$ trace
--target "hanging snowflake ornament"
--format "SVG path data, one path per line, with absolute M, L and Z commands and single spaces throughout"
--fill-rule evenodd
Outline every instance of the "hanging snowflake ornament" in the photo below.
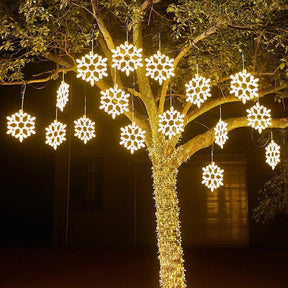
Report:
M 95 122 L 91 121 L 86 115 L 83 115 L 82 117 L 74 121 L 74 136 L 77 137 L 85 143 L 83 144 L 85 144 L 94 137 L 96 137 L 95 132 Z
M 15 113 L 10 116 L 7 116 L 7 134 L 11 134 L 14 137 L 18 139 L 22 143 L 23 139 L 27 138 L 28 137 L 32 135 L 30 134 L 35 134 L 35 120 L 36 118 L 32 116 L 20 109 L 19 111 Z
M 231 87 L 230 93 L 235 95 L 238 98 L 242 100 L 243 104 L 244 104 L 249 100 L 254 99 L 252 98 L 258 97 L 258 83 L 259 79 L 254 77 L 254 76 L 249 73 L 248 74 L 245 68 L 243 71 L 230 76 L 232 80 L 231 79 L 230 89 Z
M 51 146 L 56 150 L 59 145 L 63 143 L 66 139 L 66 127 L 67 125 L 62 123 L 57 120 L 54 120 L 46 129 L 45 127 L 46 133 L 46 139 L 45 144 L 47 144 Z
M 272 168 L 273 171 L 275 167 L 280 161 L 280 146 L 273 141 L 275 140 L 272 139 L 269 145 L 265 148 L 266 150 L 266 163 L 270 165 Z
M 157 51 L 157 53 L 148 58 L 145 59 L 146 63 L 146 69 L 147 71 L 146 76 L 149 76 L 160 83 L 161 86 L 162 82 L 169 78 L 174 76 L 174 67 L 173 62 L 174 64 L 174 59 L 171 59 L 167 56 L 159 51 Z
M 81 78 L 86 81 L 90 83 L 92 87 L 94 86 L 94 82 L 96 82 L 103 78 L 108 76 L 107 71 L 107 58 L 102 58 L 102 56 L 95 54 L 91 51 L 80 59 L 75 60 L 78 64 L 77 65 L 77 78 Z
M 223 145 L 224 145 L 228 138 L 228 133 L 227 126 L 228 124 L 220 119 L 216 125 L 214 129 L 215 141 L 216 145 L 217 143 L 223 150 Z
M 161 115 L 159 115 L 160 120 L 159 121 L 159 127 L 158 131 L 162 132 L 164 135 L 169 137 L 169 139 L 185 130 L 183 129 L 184 123 L 184 115 L 179 112 L 176 109 L 175 111 L 173 105 L 172 107 Z
M 131 154 L 134 154 L 134 151 L 136 151 L 142 147 L 144 148 L 145 146 L 145 135 L 143 135 L 147 132 L 143 130 L 134 123 L 131 124 L 121 128 L 121 135 L 120 139 L 121 139 L 120 145 L 122 145 L 129 150 L 130 150 Z
M 213 162 L 212 163 L 201 169 L 203 170 L 202 177 L 202 184 L 203 184 L 209 188 L 212 192 L 216 189 L 223 185 L 223 176 L 224 170 L 222 169 Z
M 248 114 L 247 116 L 248 118 L 248 125 L 256 129 L 260 133 L 266 128 L 272 125 L 271 121 L 271 117 L 270 112 L 271 114 L 271 109 L 267 109 L 265 106 L 261 105 L 257 102 L 254 106 L 249 109 L 246 110 Z
M 139 67 L 143 67 L 142 60 L 142 48 L 138 49 L 134 45 L 130 44 L 126 41 L 115 49 L 110 50 L 112 51 L 112 67 L 126 73 L 127 77 L 128 75 Z
M 63 113 L 63 110 L 69 100 L 69 84 L 68 84 L 63 81 L 62 82 L 57 91 L 57 101 L 56 105 Z
M 112 114 L 112 118 L 115 119 L 116 116 L 129 111 L 128 107 L 129 103 L 129 99 L 128 99 L 130 95 L 124 93 L 126 92 L 119 88 L 118 87 L 117 83 L 114 87 L 115 88 L 110 88 L 105 91 L 105 92 L 101 91 L 101 103 L 100 101 L 101 106 L 98 108 L 102 109 L 109 114 Z
M 211 97 L 210 88 L 210 83 L 209 85 L 210 79 L 197 75 L 196 73 L 195 77 L 190 80 L 188 84 L 185 84 L 186 88 L 186 97 L 187 95 L 186 101 L 196 105 L 199 109 L 201 105 L 209 97 Z

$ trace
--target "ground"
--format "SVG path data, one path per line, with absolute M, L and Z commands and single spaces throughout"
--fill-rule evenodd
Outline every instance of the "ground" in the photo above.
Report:
M 104 250 L 90 249 L 27 249 L 1 248 L 0 253 L 0 288 L 111 288 L 158 288 L 158 273 L 159 269 L 155 251 L 151 249 L 108 249 Z M 288 249 L 214 248 L 193 248 L 184 250 L 187 283 L 189 288 L 288 288 Z

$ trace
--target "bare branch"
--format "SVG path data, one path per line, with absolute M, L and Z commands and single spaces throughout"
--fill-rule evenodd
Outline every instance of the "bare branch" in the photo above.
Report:
M 180 165 L 187 160 L 194 154 L 201 149 L 209 147 L 215 141 L 215 137 L 213 132 L 214 130 L 214 126 L 212 129 L 203 133 L 198 135 L 181 146 L 177 150 L 178 161 L 179 165 Z M 228 131 L 230 131 L 242 127 L 248 127 L 248 121 L 246 116 L 242 117 L 226 119 L 225 121 L 228 125 L 227 126 Z M 271 128 L 284 128 L 288 127 L 288 118 L 281 118 L 279 119 L 272 119 L 272 124 Z
M 185 124 L 185 126 L 192 121 L 203 114 L 220 105 L 221 104 L 229 103 L 234 102 L 240 102 L 241 100 L 233 95 L 227 95 L 229 96 L 225 96 L 225 98 L 221 97 L 222 98 L 213 99 L 203 104 L 203 105 L 200 109 L 196 108 L 191 111 L 185 118 L 184 126 Z M 263 97 L 266 95 L 275 93 L 284 89 L 288 88 L 288 84 L 283 84 L 283 85 L 276 87 L 268 88 L 261 91 L 259 91 L 259 97 Z M 186 106 L 184 109 L 186 108 L 186 110 L 187 110 Z
M 104 23 L 100 13 L 97 8 L 97 5 L 96 0 L 91 0 L 91 3 L 93 11 L 93 15 L 104 38 L 108 48 L 111 50 L 115 48 L 115 46 L 112 38 Z
M 183 47 L 183 48 L 177 56 L 174 61 L 174 70 L 177 68 L 178 64 L 183 57 L 187 54 L 192 47 L 194 45 L 198 42 L 204 39 L 210 35 L 216 33 L 218 27 L 216 25 L 212 27 L 211 27 L 206 31 L 201 34 L 195 38 L 194 39 L 191 43 Z M 164 83 L 161 92 L 161 96 L 159 104 L 159 112 L 162 113 L 163 113 L 164 109 L 165 98 L 166 98 L 168 87 L 171 80 L 169 77 Z

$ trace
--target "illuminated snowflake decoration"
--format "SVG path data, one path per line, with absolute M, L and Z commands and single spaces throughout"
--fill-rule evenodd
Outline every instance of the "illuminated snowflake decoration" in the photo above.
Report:
M 222 169 L 213 162 L 212 163 L 202 168 L 203 172 L 202 177 L 202 184 L 203 184 L 209 188 L 212 192 L 216 189 L 223 185 L 223 176 L 224 170 Z
M 77 59 L 76 62 L 78 63 L 77 66 L 77 78 L 81 78 L 86 81 L 90 82 L 91 86 L 94 86 L 94 82 L 96 82 L 103 78 L 108 76 L 107 71 L 107 58 L 102 58 L 102 56 L 95 54 L 91 51 L 90 52 L 90 53 L 82 57 L 81 60 Z
M 147 71 L 146 76 L 151 76 L 154 80 L 159 81 L 160 86 L 161 85 L 163 81 L 175 75 L 173 71 L 174 71 L 174 67 L 173 62 L 174 64 L 174 59 L 171 59 L 167 56 L 159 51 L 157 51 L 157 54 L 155 54 L 150 57 L 145 59 L 146 63 L 146 69 Z
M 63 143 L 66 139 L 66 127 L 67 125 L 62 123 L 57 120 L 54 120 L 46 129 L 45 127 L 46 133 L 46 139 L 45 143 L 51 146 L 56 150 L 59 145 Z
M 159 121 L 159 127 L 158 131 L 162 132 L 164 135 L 169 137 L 169 139 L 185 130 L 183 129 L 184 123 L 184 115 L 179 112 L 176 110 L 174 110 L 174 107 L 172 107 L 161 115 L 159 115 L 160 120 Z
M 236 74 L 230 76 L 232 80 L 230 85 L 231 89 L 230 92 L 231 94 L 235 94 L 236 97 L 242 100 L 243 104 L 245 104 L 247 100 L 250 100 L 254 98 L 254 97 L 258 97 L 258 83 L 259 79 L 254 77 L 254 76 L 249 73 L 244 69 L 243 71 Z
M 146 131 L 143 130 L 134 123 L 131 124 L 121 128 L 121 140 L 120 145 L 125 145 L 123 146 L 129 150 L 130 150 L 131 154 L 134 154 L 134 152 L 142 147 L 145 147 L 145 135 L 144 135 Z
M 186 101 L 196 105 L 199 109 L 202 102 L 203 104 L 205 100 L 209 97 L 211 97 L 210 90 L 210 79 L 207 79 L 201 76 L 195 75 L 195 77 L 190 80 L 188 84 L 185 84 L 186 88 L 186 97 L 187 95 Z
M 33 117 L 21 109 L 19 111 L 15 113 L 10 116 L 7 116 L 7 134 L 11 134 L 14 137 L 18 139 L 22 143 L 23 139 L 27 138 L 28 137 L 32 135 L 30 134 L 35 134 L 35 117 Z
M 220 119 L 216 125 L 214 129 L 215 141 L 216 145 L 217 143 L 223 150 L 223 145 L 224 145 L 228 138 L 228 133 L 227 126 L 228 124 Z
M 136 49 L 138 48 L 131 44 L 129 44 L 126 40 L 125 43 L 111 50 L 113 54 L 112 55 L 112 67 L 126 73 L 128 77 L 131 71 L 132 72 L 138 68 L 143 66 L 142 61 L 142 49 Z
M 63 112 L 63 110 L 67 103 L 69 99 L 69 84 L 68 84 L 63 81 L 62 82 L 57 91 L 57 102 L 56 106 Z
M 102 96 L 101 97 L 101 103 L 100 101 L 101 106 L 98 108 L 102 109 L 109 114 L 112 114 L 112 118 L 115 119 L 116 116 L 129 111 L 128 107 L 129 103 L 129 94 L 125 94 L 125 91 L 124 91 L 119 88 L 118 90 L 118 85 L 116 84 L 113 88 L 107 89 L 105 92 L 101 91 Z
M 84 145 L 94 137 L 96 137 L 95 132 L 95 122 L 91 121 L 86 115 L 83 115 L 82 117 L 74 121 L 75 126 L 74 127 L 74 136 L 77 137 L 84 142 Z
M 265 148 L 266 150 L 266 163 L 270 165 L 272 168 L 273 171 L 275 167 L 280 161 L 280 146 L 273 141 L 275 140 L 271 140 L 270 144 Z
M 270 112 L 271 114 L 271 109 L 268 109 L 262 105 L 261 105 L 257 102 L 254 106 L 249 109 L 246 110 L 248 114 L 247 116 L 248 118 L 248 125 L 256 129 L 260 133 L 266 128 L 272 125 L 271 121 L 271 117 Z

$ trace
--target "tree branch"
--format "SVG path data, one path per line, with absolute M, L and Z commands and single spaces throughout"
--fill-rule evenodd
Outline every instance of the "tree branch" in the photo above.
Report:
M 195 108 L 185 117 L 184 124 L 185 126 L 192 121 L 203 114 L 220 105 L 221 104 L 229 103 L 234 102 L 240 102 L 241 100 L 233 95 L 229 95 L 224 97 L 213 99 L 203 104 L 199 110 L 199 108 Z M 270 94 L 275 93 L 284 89 L 288 88 L 288 84 L 283 84 L 283 85 L 276 87 L 268 88 L 263 90 L 259 92 L 259 97 L 263 97 L 266 95 Z
M 198 36 L 189 44 L 183 47 L 183 48 L 177 56 L 174 61 L 174 69 L 175 71 L 180 61 L 192 47 L 194 45 L 198 42 L 204 39 L 210 35 L 216 33 L 218 27 L 217 28 L 217 25 L 210 27 L 209 29 Z M 159 103 L 159 112 L 162 113 L 163 113 L 164 109 L 165 98 L 166 98 L 168 87 L 171 80 L 171 77 L 164 82 L 164 83 L 162 87 L 160 100 Z
M 99 29 L 101 32 L 109 49 L 110 50 L 115 49 L 115 46 L 112 38 L 104 23 L 99 11 L 98 12 L 96 0 L 91 0 L 91 3 L 93 11 L 93 15 L 95 19 L 97 22 Z
M 177 152 L 178 160 L 179 165 L 180 165 L 187 160 L 194 154 L 201 149 L 206 148 L 212 145 L 215 140 L 215 137 L 213 132 L 215 127 L 201 134 L 196 136 L 178 148 L 176 152 Z M 225 119 L 225 121 L 228 125 L 227 126 L 228 132 L 238 128 L 243 127 L 248 127 L 248 121 L 246 116 L 242 117 Z M 288 127 L 288 118 L 281 118 L 279 119 L 272 119 L 272 124 L 271 128 L 284 128 Z

